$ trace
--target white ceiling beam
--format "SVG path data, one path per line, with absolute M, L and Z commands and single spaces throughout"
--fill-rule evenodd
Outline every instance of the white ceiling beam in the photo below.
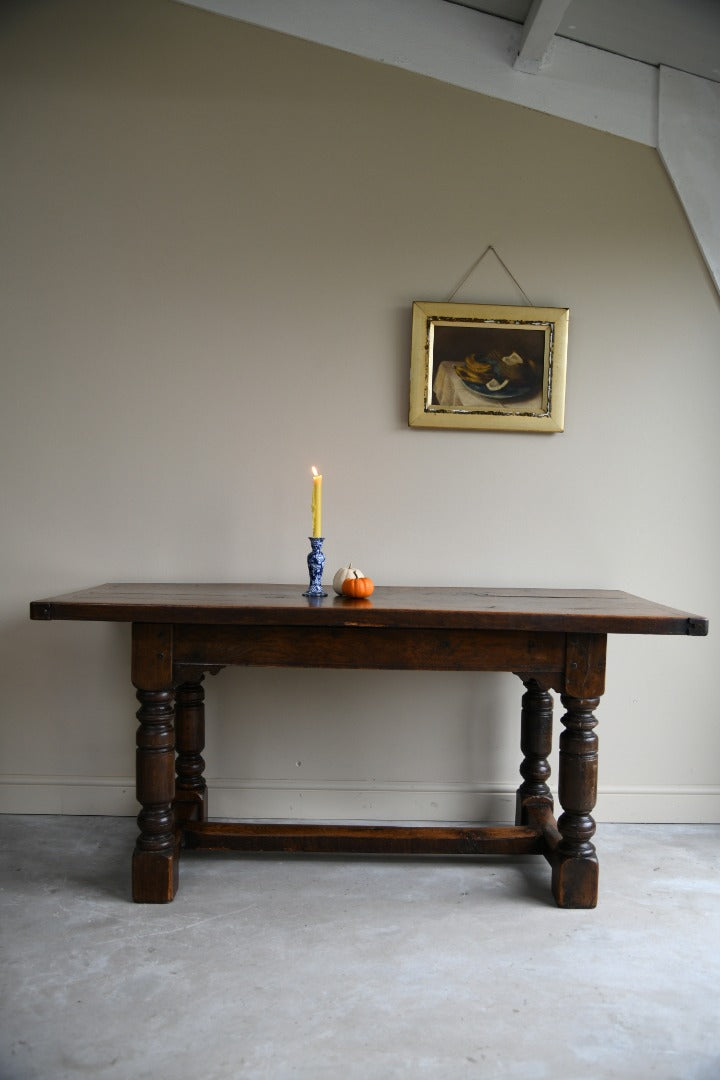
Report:
M 534 0 L 525 21 L 518 54 L 513 66 L 516 70 L 533 74 L 537 74 L 549 58 L 552 51 L 555 35 L 571 0 Z
M 660 67 L 658 151 L 671 178 L 708 267 L 720 292 L 720 84 L 665 67 Z

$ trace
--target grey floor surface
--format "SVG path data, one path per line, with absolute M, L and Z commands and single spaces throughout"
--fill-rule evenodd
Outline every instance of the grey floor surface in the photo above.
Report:
M 258 1078 L 457 1078 L 718 1080 L 720 1076 L 720 826 L 600 825 L 596 838 L 601 866 L 601 905 L 591 912 L 557 910 L 549 897 L 549 868 L 542 858 L 468 860 L 247 856 L 190 853 L 181 861 L 180 892 L 172 905 L 134 905 L 129 898 L 129 858 L 136 830 L 131 818 L 0 816 L 0 899 L 2 962 L 1 1080 L 92 1078 L 103 1080 Z

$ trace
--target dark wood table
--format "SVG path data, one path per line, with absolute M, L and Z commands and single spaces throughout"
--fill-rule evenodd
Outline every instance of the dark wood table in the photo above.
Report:
M 177 892 L 180 847 L 253 852 L 321 852 L 443 855 L 543 854 L 552 866 L 552 893 L 560 907 L 589 908 L 597 904 L 598 862 L 593 842 L 598 760 L 595 712 L 604 689 L 607 634 L 613 633 L 706 635 L 708 620 L 621 592 L 601 590 L 379 587 L 369 600 L 305 598 L 299 585 L 108 584 L 31 603 L 31 618 L 132 622 L 132 680 L 139 699 L 136 770 L 139 831 L 132 862 L 133 899 L 140 902 L 168 902 Z M 396 826 L 224 823 L 209 821 L 204 766 L 204 674 L 217 672 L 227 665 L 513 672 L 525 684 L 520 721 L 521 775 L 514 826 Z M 559 800 L 563 811 L 556 822 L 549 786 L 553 699 L 550 690 L 560 693 L 565 712 L 559 744 Z

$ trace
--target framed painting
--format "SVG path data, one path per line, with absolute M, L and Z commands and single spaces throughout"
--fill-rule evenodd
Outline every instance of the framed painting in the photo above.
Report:
M 412 311 L 412 330 L 409 425 L 415 427 L 554 432 L 563 431 L 569 309 L 558 308 L 415 302 Z

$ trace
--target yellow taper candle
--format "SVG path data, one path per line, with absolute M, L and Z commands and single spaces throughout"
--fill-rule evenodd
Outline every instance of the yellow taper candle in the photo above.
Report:
M 313 537 L 322 537 L 322 475 L 318 473 L 316 467 L 312 466 L 313 481 L 312 500 L 312 533 Z

